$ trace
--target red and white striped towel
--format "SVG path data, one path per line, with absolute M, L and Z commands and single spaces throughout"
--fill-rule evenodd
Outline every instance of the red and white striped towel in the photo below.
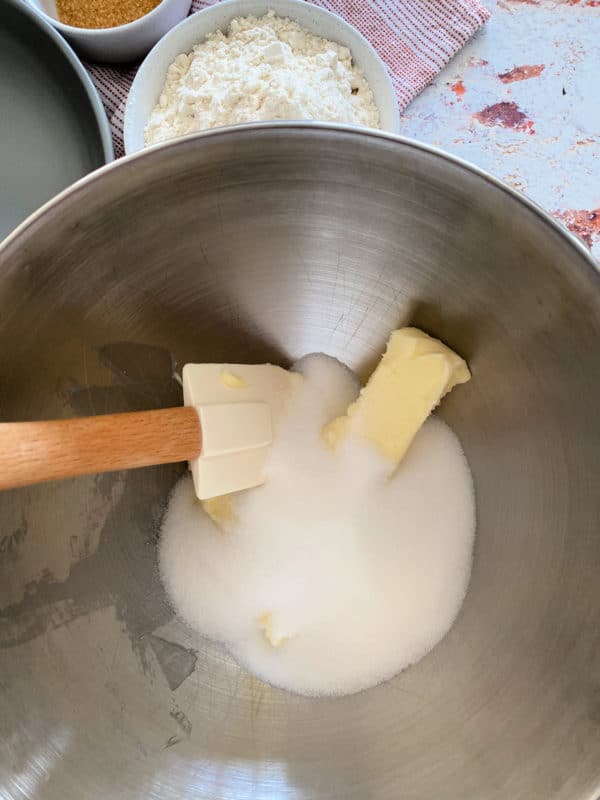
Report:
M 341 16 L 361 32 L 373 45 L 387 66 L 393 81 L 401 110 L 432 81 L 439 72 L 489 18 L 489 11 L 477 0 L 316 0 L 316 4 Z M 111 125 L 116 157 L 123 155 L 123 116 L 126 97 L 138 67 L 124 69 L 88 64 L 88 69 L 104 103 Z M 214 4 L 219 0 L 193 0 L 191 13 Z

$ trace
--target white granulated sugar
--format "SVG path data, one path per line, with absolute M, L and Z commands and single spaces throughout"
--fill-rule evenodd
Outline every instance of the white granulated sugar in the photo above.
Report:
M 378 128 L 381 122 L 372 92 L 362 72 L 353 64 L 350 51 L 345 47 L 309 33 L 298 24 L 270 13 L 260 18 L 250 17 L 233 20 L 226 35 L 220 31 L 211 34 L 188 54 L 180 54 L 170 66 L 161 95 L 145 129 L 145 141 L 147 146 L 201 130 L 253 121 L 286 120 L 314 120 L 354 124 Z
M 297 385 L 271 452 L 266 483 L 262 487 L 233 495 L 234 519 L 216 526 L 196 500 L 191 480 L 186 477 L 175 488 L 164 521 L 160 546 L 160 572 L 175 609 L 194 629 L 225 644 L 235 659 L 252 673 L 278 687 L 307 695 L 348 694 L 380 683 L 423 657 L 449 630 L 461 606 L 469 581 L 475 523 L 474 495 L 469 469 L 456 435 L 440 420 L 432 416 L 419 433 L 393 477 L 388 479 L 389 463 L 365 443 L 347 443 L 334 452 L 325 447 L 319 434 L 324 424 L 345 411 L 359 389 L 353 374 L 336 360 L 321 355 L 305 357 L 298 365 L 305 379 Z

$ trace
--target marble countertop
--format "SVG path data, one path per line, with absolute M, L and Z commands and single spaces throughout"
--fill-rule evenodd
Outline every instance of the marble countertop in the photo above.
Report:
M 600 0 L 483 0 L 493 15 L 482 31 L 451 62 L 436 79 L 404 112 L 401 123 L 401 133 L 441 148 L 483 168 L 533 199 L 582 238 L 600 260 Z

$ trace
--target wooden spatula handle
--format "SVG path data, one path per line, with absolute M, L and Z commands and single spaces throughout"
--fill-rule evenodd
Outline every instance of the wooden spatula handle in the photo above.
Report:
M 0 423 L 0 489 L 6 489 L 73 476 L 191 460 L 200 454 L 202 439 L 200 424 L 197 412 L 188 406 L 168 409 L 39 422 Z

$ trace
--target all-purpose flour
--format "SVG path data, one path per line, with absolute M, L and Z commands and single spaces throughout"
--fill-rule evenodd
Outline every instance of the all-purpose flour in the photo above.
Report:
M 233 20 L 226 35 L 219 31 L 210 35 L 189 54 L 180 54 L 169 68 L 165 84 L 157 105 L 151 115 L 145 131 L 145 144 L 157 143 L 200 130 L 239 123 L 282 119 L 313 120 L 355 124 L 378 128 L 381 123 L 371 90 L 362 72 L 353 64 L 350 51 L 345 47 L 311 34 L 293 21 L 278 17 L 270 12 L 262 18 L 247 17 Z
M 470 574 L 475 521 L 473 489 L 469 469 L 455 434 L 435 416 L 422 427 L 393 477 L 388 479 L 389 463 L 365 443 L 347 442 L 333 453 L 324 446 L 320 433 L 324 424 L 344 412 L 359 391 L 354 375 L 338 362 L 325 356 L 308 356 L 298 365 L 304 376 L 291 398 L 286 416 L 273 444 L 265 486 L 233 495 L 231 513 L 217 526 L 196 500 L 191 480 L 185 477 L 175 488 L 164 522 L 160 546 L 160 572 L 175 609 L 195 630 L 224 643 L 238 662 L 259 677 L 279 687 L 310 695 L 350 693 L 375 685 L 423 657 L 449 630 L 462 604 Z

